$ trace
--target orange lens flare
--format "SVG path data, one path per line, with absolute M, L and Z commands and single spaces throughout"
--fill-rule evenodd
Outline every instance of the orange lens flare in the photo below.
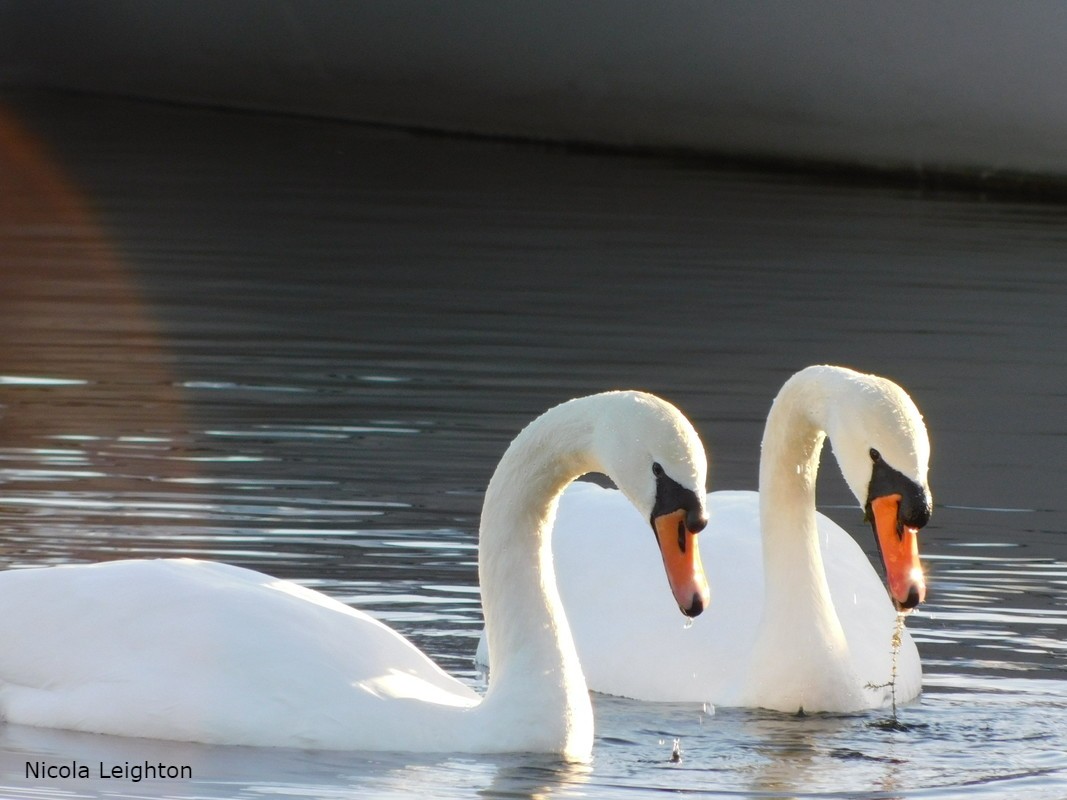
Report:
M 871 505 L 876 531 L 885 568 L 890 595 L 898 608 L 911 608 L 924 601 L 926 586 L 918 551 L 918 529 L 906 526 L 898 527 L 898 517 L 901 494 L 893 494 L 873 499 Z
M 669 584 L 675 599 L 682 612 L 688 616 L 695 616 L 710 604 L 710 590 L 703 568 L 696 534 L 686 528 L 686 510 L 679 510 L 656 517 L 653 522 Z

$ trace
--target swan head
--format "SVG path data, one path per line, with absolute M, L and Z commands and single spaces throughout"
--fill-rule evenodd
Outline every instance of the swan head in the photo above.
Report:
M 892 381 L 877 376 L 852 373 L 850 378 L 856 391 L 844 394 L 835 406 L 834 422 L 828 430 L 836 457 L 847 482 L 871 523 L 883 562 L 890 596 L 899 611 L 909 610 L 924 601 L 926 588 L 918 551 L 918 532 L 928 523 L 932 510 L 932 499 L 927 480 L 930 446 L 927 431 L 920 412 L 906 392 Z
M 594 447 L 603 469 L 623 493 L 651 524 L 673 595 L 682 613 L 690 617 L 698 616 L 710 603 L 710 593 L 695 537 L 706 525 L 708 520 L 705 491 L 707 464 L 703 445 L 689 420 L 672 405 L 652 395 L 641 392 L 618 392 L 612 412 L 599 418 L 594 431 Z

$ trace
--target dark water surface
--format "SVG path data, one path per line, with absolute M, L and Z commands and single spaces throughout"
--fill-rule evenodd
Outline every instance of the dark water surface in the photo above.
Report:
M 138 556 L 189 555 L 224 560 L 290 578 L 366 609 L 401 630 L 452 673 L 477 684 L 472 658 L 481 621 L 476 574 L 476 529 L 482 491 L 508 441 L 529 419 L 562 399 L 607 388 L 639 387 L 664 395 L 687 411 L 712 451 L 711 488 L 755 488 L 763 418 L 778 387 L 796 369 L 815 362 L 840 363 L 890 376 L 908 388 L 926 416 L 932 436 L 935 513 L 922 541 L 931 587 L 928 603 L 909 620 L 926 672 L 924 695 L 889 724 L 888 712 L 807 717 L 595 698 L 598 732 L 592 765 L 573 768 L 542 757 L 423 757 L 199 747 L 0 726 L 0 793 L 7 797 L 604 797 L 1063 798 L 1067 789 L 1067 208 L 711 171 L 691 164 L 417 136 L 339 124 L 62 96 L 0 95 L 0 567 L 13 568 Z M 40 780 L 25 776 L 27 760 L 190 763 L 191 781 Z M 829 455 L 820 482 L 820 506 L 874 547 Z M 677 738 L 683 759 L 668 761 Z

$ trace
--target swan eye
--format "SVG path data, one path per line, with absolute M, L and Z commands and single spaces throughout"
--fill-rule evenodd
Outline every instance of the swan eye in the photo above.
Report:
M 878 463 L 881 459 L 881 455 L 876 449 L 872 448 L 868 451 L 873 462 Z
M 652 466 L 652 471 L 654 476 L 658 478 L 664 476 L 664 471 L 662 467 L 658 462 L 654 462 Z

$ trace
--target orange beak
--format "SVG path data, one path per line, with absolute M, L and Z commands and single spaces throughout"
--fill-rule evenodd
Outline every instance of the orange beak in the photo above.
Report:
M 683 509 L 655 517 L 652 521 L 669 583 L 675 599 L 682 613 L 689 617 L 696 617 L 710 604 L 710 591 L 702 565 L 696 533 L 687 529 L 686 524 L 687 512 Z
M 891 494 L 873 499 L 870 504 L 875 531 L 885 567 L 889 592 L 896 608 L 900 610 L 912 609 L 924 601 L 926 588 L 924 576 L 918 553 L 918 528 L 899 525 L 899 507 L 902 498 L 900 494 Z

